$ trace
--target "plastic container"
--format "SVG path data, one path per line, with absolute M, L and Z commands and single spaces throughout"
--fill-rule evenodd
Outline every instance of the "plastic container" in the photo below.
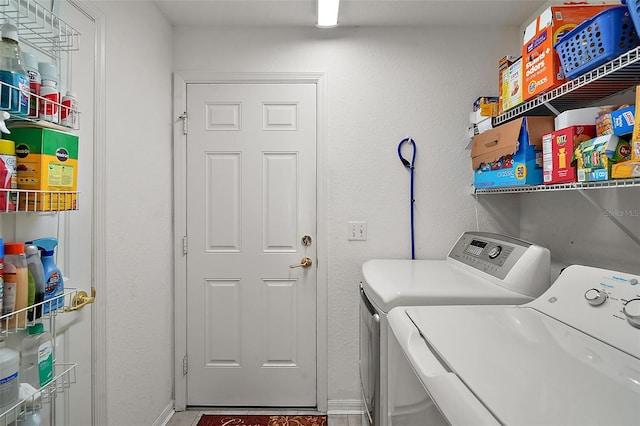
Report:
M 640 42 L 627 7 L 622 5 L 603 10 L 592 18 L 585 21 L 564 35 L 554 47 L 561 61 L 562 67 L 567 79 L 572 79 L 593 69 L 636 47 Z
M 28 336 L 25 337 L 20 348 L 20 362 L 19 369 L 21 382 L 29 384 L 38 389 L 48 384 L 53 378 L 53 343 L 51 334 L 45 330 L 43 323 L 37 323 L 28 327 Z
M 50 303 L 45 303 L 43 309 L 43 313 L 48 313 L 53 310 L 63 307 L 64 301 L 61 297 L 64 292 L 63 276 L 61 272 L 57 267 L 54 260 L 55 248 L 58 242 L 55 238 L 42 238 L 26 243 L 36 245 L 42 251 L 41 256 L 44 272 L 44 278 L 45 288 L 44 301 Z
M 9 409 L 18 402 L 19 390 L 19 352 L 13 349 L 6 347 L 4 341 L 0 341 L 0 413 L 3 413 Z M 8 424 L 14 420 L 14 415 L 12 410 L 3 420 Z
M 10 140 L 0 139 L 0 211 L 14 211 L 15 209 L 14 195 L 7 191 L 16 190 L 17 188 L 17 165 L 15 149 L 15 142 Z
M 40 252 L 37 246 L 32 244 L 25 245 L 25 251 L 27 262 L 29 286 L 28 299 L 28 305 L 30 306 L 36 304 L 37 306 L 29 310 L 27 315 L 29 322 L 42 316 L 42 305 L 37 305 L 38 304 L 44 301 L 45 292 L 44 271 L 43 265 L 40 258 Z
M 19 242 L 4 243 L 5 258 L 4 259 L 4 281 L 3 298 L 2 315 L 8 315 L 14 312 L 27 308 L 28 294 L 28 274 L 24 244 Z M 26 320 L 26 310 L 15 315 L 11 316 L 6 324 L 9 330 L 24 327 Z
M 55 122 L 59 122 L 58 111 L 60 100 L 60 94 L 58 90 L 58 84 L 59 80 L 56 66 L 50 63 L 44 62 L 39 62 L 38 66 L 41 76 L 41 80 L 42 82 L 40 92 L 41 99 L 40 102 L 39 117 L 44 120 Z
M 0 80 L 2 83 L 2 87 L 0 91 L 0 107 L 7 109 L 13 114 L 18 114 L 27 115 L 30 88 L 27 74 L 22 62 L 22 57 L 20 47 L 18 43 L 18 32 L 16 26 L 9 22 L 5 22 L 0 28 L 2 35 L 0 42 Z
M 62 98 L 61 103 L 62 105 L 60 115 L 60 124 L 64 126 L 69 127 L 74 129 L 77 128 L 78 118 L 78 101 L 74 92 L 68 91 Z
M 40 95 L 42 79 L 38 66 L 38 62 L 35 56 L 30 53 L 24 52 L 22 53 L 25 70 L 29 79 L 30 93 L 35 96 L 30 96 L 29 101 L 29 116 L 34 118 L 38 116 L 39 108 L 39 99 L 35 97 Z

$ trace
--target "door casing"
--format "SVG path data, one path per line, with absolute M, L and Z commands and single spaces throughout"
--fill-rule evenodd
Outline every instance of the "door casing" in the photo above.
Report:
M 325 173 L 326 159 L 326 73 L 227 73 L 184 71 L 174 72 L 173 128 L 174 176 L 174 271 L 175 292 L 174 303 L 175 308 L 174 329 L 175 359 L 174 404 L 176 412 L 186 410 L 187 393 L 186 374 L 184 374 L 185 358 L 187 352 L 186 331 L 187 324 L 186 281 L 186 257 L 184 253 L 184 239 L 186 235 L 186 142 L 184 122 L 182 117 L 186 110 L 186 92 L 187 84 L 223 83 L 244 84 L 282 84 L 311 83 L 316 85 L 317 137 L 316 151 L 317 229 L 317 339 L 316 343 L 317 351 L 317 396 L 316 409 L 321 412 L 327 412 L 328 388 L 328 328 L 327 253 L 326 177 Z

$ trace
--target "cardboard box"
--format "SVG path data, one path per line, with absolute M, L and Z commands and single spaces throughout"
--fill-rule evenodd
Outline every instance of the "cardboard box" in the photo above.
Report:
M 635 107 L 634 105 L 619 109 L 596 117 L 595 123 L 596 123 L 597 136 L 610 135 L 614 135 L 621 136 L 633 133 L 635 118 Z
M 522 117 L 475 136 L 473 140 L 471 154 L 474 173 L 474 187 L 479 188 L 517 186 L 542 183 L 542 135 L 553 131 L 553 117 Z
M 579 182 L 603 181 L 611 178 L 612 165 L 616 163 L 628 160 L 630 156 L 630 147 L 628 143 L 614 135 L 606 135 L 594 138 L 581 143 L 574 151 L 574 161 L 576 162 L 577 174 L 577 178 Z
M 634 127 L 632 134 L 631 141 L 631 159 L 640 159 L 640 113 L 636 109 Z M 640 105 L 640 86 L 636 87 L 635 99 L 636 105 Z
M 572 161 L 574 150 L 579 144 L 587 140 L 594 138 L 596 134 L 595 125 L 589 126 L 573 126 L 546 134 L 542 136 L 543 164 L 543 184 L 551 184 L 573 182 L 577 181 L 576 168 L 572 165 Z
M 581 23 L 607 8 L 618 6 L 618 4 L 610 4 L 588 5 L 582 4 L 580 5 L 565 5 L 549 7 L 535 20 L 526 27 L 524 35 L 522 52 L 523 62 L 523 82 L 525 89 L 523 95 L 525 101 L 565 82 L 565 77 L 562 69 L 560 60 L 553 46 L 560 40 L 562 36 Z
M 18 201 L 21 210 L 42 211 L 69 210 L 76 208 L 77 195 L 70 193 L 77 191 L 78 155 L 78 136 L 52 129 L 32 127 L 14 127 L 6 137 L 15 141 L 16 145 L 17 169 L 17 181 L 18 189 L 45 191 L 66 192 L 65 194 L 53 193 L 28 194 L 23 196 Z
M 502 80 L 503 78 L 503 90 L 501 94 L 503 107 L 504 111 L 505 111 L 518 105 L 523 102 L 522 58 L 518 58 L 516 61 L 503 71 Z
M 505 110 L 503 104 L 503 93 L 508 92 L 508 88 L 503 87 L 509 83 L 503 79 L 503 73 L 517 60 L 515 56 L 508 55 L 499 60 L 498 67 L 498 95 L 499 93 L 498 102 L 498 114 L 502 114 Z
M 616 179 L 623 178 L 636 178 L 640 177 L 640 159 L 633 159 L 631 160 L 625 161 L 617 163 L 612 166 L 611 174 L 612 178 Z

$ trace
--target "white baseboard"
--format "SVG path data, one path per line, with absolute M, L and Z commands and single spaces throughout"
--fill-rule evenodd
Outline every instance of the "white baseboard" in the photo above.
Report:
M 332 415 L 336 415 L 340 414 L 345 415 L 357 415 L 362 414 L 362 401 L 358 399 L 352 400 L 329 400 L 328 405 L 327 414 Z
M 174 408 L 174 402 L 172 399 L 160 415 L 154 422 L 152 426 L 166 426 L 173 415 L 175 413 Z

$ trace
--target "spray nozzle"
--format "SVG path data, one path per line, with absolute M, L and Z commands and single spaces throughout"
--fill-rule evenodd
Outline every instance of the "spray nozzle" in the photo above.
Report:
M 5 121 L 9 119 L 10 118 L 10 114 L 6 111 L 0 111 L 0 131 L 4 133 L 9 134 L 11 133 L 6 126 Z

